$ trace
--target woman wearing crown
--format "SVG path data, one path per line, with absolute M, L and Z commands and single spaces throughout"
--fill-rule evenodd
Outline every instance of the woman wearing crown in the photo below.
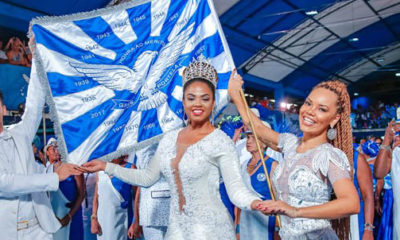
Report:
M 239 163 L 233 143 L 227 135 L 220 130 L 214 128 L 210 121 L 210 117 L 215 103 L 215 91 L 217 80 L 217 71 L 208 63 L 202 60 L 193 62 L 183 71 L 183 105 L 185 114 L 187 118 L 187 126 L 183 128 L 166 133 L 159 144 L 156 154 L 147 168 L 143 170 L 138 170 L 122 168 L 115 164 L 94 160 L 83 165 L 84 170 L 91 172 L 104 170 L 108 174 L 116 177 L 130 184 L 146 187 L 151 186 L 163 175 L 167 180 L 171 189 L 170 214 L 168 229 L 165 238 L 169 240 L 191 240 L 195 239 L 214 240 L 231 240 L 235 239 L 234 227 L 233 222 L 219 195 L 219 181 L 222 174 L 231 201 L 240 208 L 249 210 L 254 209 L 261 203 L 260 199 L 246 188 L 240 174 Z

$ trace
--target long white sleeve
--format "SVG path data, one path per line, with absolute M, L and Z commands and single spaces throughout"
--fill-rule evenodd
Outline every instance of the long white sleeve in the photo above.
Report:
M 31 193 L 37 192 L 52 191 L 56 191 L 59 186 L 59 179 L 57 173 L 42 174 L 38 174 L 26 175 L 0 172 L 0 197 L 8 198 L 12 198 Z
M 11 128 L 16 128 L 16 130 L 21 131 L 25 135 L 29 137 L 30 141 L 32 141 L 36 133 L 41 121 L 42 117 L 42 111 L 44 106 L 45 100 L 45 88 L 39 79 L 39 76 L 37 72 L 36 60 L 37 59 L 33 58 L 29 84 L 28 89 L 26 102 L 25 107 L 25 111 L 20 122 L 17 124 L 12 126 Z
M 219 150 L 213 153 L 213 154 L 216 159 L 227 190 L 228 195 L 233 204 L 242 209 L 251 210 L 250 204 L 255 200 L 262 200 L 251 192 L 245 185 L 242 177 L 240 173 L 239 161 L 238 156 L 232 141 L 224 134 L 220 136 L 218 144 L 216 142 L 215 148 Z
M 114 176 L 126 183 L 133 185 L 144 187 L 148 187 L 156 183 L 160 177 L 161 172 L 160 171 L 159 155 L 158 150 L 149 164 L 145 169 L 136 169 L 124 168 L 116 164 L 110 163 L 106 164 L 105 172 L 110 175 Z

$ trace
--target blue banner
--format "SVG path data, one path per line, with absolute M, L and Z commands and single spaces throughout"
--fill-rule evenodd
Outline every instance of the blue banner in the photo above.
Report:
M 29 81 L 30 72 L 30 68 L 26 67 L 7 64 L 0 64 L 0 80 L 1 84 L 0 86 L 0 90 L 3 94 L 4 98 L 4 103 L 8 110 L 17 110 L 19 104 L 25 103 L 27 90 L 27 86 Z
M 48 82 L 50 96 L 48 102 L 51 108 L 57 136 L 61 141 L 61 151 L 68 162 L 80 164 L 95 158 L 109 159 L 156 141 L 163 133 L 182 126 L 182 71 L 191 61 L 203 56 L 216 68 L 219 78 L 217 92 L 216 113 L 226 104 L 228 99 L 227 88 L 230 73 L 234 65 L 216 13 L 211 0 L 168 0 L 146 1 L 138 0 L 109 8 L 62 17 L 46 17 L 33 20 L 32 29 L 35 35 L 37 56 L 39 60 L 38 70 Z

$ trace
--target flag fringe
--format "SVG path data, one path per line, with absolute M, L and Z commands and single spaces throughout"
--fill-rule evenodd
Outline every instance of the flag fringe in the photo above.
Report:
M 116 11 L 123 10 L 137 6 L 141 5 L 148 2 L 154 1 L 156 0 L 134 0 L 136 1 L 131 1 L 117 5 L 98 9 L 90 11 L 85 12 L 81 12 L 72 14 L 56 16 L 40 16 L 36 17 L 31 20 L 30 25 L 37 24 L 39 24 L 45 26 L 49 24 L 52 24 L 67 21 L 77 21 L 86 19 L 92 17 L 99 17 L 99 16 L 115 12 Z M 30 29 L 28 36 L 32 33 Z

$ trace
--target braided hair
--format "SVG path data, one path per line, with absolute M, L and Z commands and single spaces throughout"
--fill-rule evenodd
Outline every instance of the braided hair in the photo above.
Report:
M 322 82 L 315 86 L 314 89 L 319 88 L 323 88 L 331 91 L 336 94 L 338 98 L 337 103 L 337 112 L 340 116 L 340 119 L 336 125 L 337 135 L 335 139 L 331 142 L 333 146 L 342 150 L 346 155 L 349 161 L 351 168 L 350 175 L 353 180 L 353 152 L 352 129 L 350 123 L 350 117 L 351 109 L 350 98 L 347 90 L 347 86 L 342 82 L 337 80 L 328 81 Z M 349 239 L 350 225 L 350 217 L 345 218 L 332 220 L 332 226 L 335 231 L 340 239 Z

